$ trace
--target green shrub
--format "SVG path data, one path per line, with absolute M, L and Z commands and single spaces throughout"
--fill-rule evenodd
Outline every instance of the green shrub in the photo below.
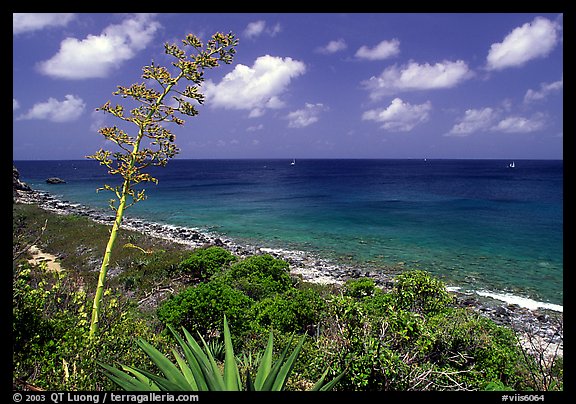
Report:
M 222 319 L 225 314 L 229 322 L 240 334 L 248 327 L 250 308 L 254 301 L 244 293 L 220 281 L 215 280 L 209 282 L 201 283 L 194 287 L 190 287 L 177 294 L 170 297 L 159 306 L 157 313 L 159 320 L 166 325 L 171 325 L 176 328 L 183 327 L 187 329 L 195 335 L 198 331 L 202 335 L 216 335 L 221 329 Z
M 362 348 L 349 353 L 345 359 L 347 366 L 347 370 L 344 376 L 340 381 L 339 385 L 343 390 L 352 391 L 405 391 L 410 367 L 402 358 L 401 353 L 381 344 L 377 339 L 370 337 L 365 340 Z
M 301 290 L 297 289 L 290 289 L 280 295 L 263 299 L 255 304 L 252 309 L 255 314 L 255 321 L 258 325 L 267 329 L 272 329 L 287 333 L 293 332 L 314 334 L 319 322 L 324 315 L 326 304 L 322 298 L 316 293 L 310 289 Z
M 344 287 L 344 295 L 353 297 L 358 299 L 373 295 L 376 287 L 374 280 L 370 278 L 359 278 L 357 279 L 350 279 L 345 282 Z
M 441 314 L 433 316 L 429 319 L 428 328 L 430 332 L 426 337 L 430 341 L 419 344 L 426 347 L 423 351 L 425 359 L 442 367 L 448 366 L 453 370 L 460 372 L 457 379 L 466 384 L 475 388 L 482 388 L 489 382 L 502 383 L 507 386 L 519 387 L 522 355 L 513 331 L 506 327 L 501 326 L 473 311 L 461 308 L 452 308 Z
M 364 297 L 359 303 L 359 304 L 365 314 L 372 319 L 378 319 L 388 315 L 392 311 L 397 310 L 395 296 L 391 293 L 382 291 L 381 289 L 376 288 L 371 295 Z
M 240 290 L 253 299 L 258 300 L 286 291 L 292 287 L 292 280 L 289 274 L 289 264 L 283 260 L 277 259 L 268 254 L 251 256 L 233 264 L 228 270 L 223 273 L 222 279 L 228 284 L 235 288 Z
M 41 270 L 41 267 L 34 267 L 26 264 L 17 268 L 13 275 L 13 294 L 12 313 L 13 347 L 15 357 L 21 356 L 25 357 L 31 355 L 36 347 L 44 345 L 58 335 L 57 330 L 57 322 L 51 319 L 51 312 L 47 310 L 51 300 L 51 296 L 55 295 L 59 287 L 44 279 L 36 280 L 33 276 L 33 271 Z
M 396 283 L 392 292 L 398 308 L 407 310 L 426 315 L 440 312 L 453 302 L 453 298 L 446 289 L 445 284 L 438 279 L 431 276 L 428 272 L 419 270 L 404 272 L 396 277 Z
M 221 271 L 223 267 L 236 260 L 236 257 L 227 250 L 221 247 L 215 246 L 197 249 L 191 253 L 189 257 L 180 262 L 179 267 L 182 271 L 193 274 L 194 275 L 201 279 L 208 279 L 215 274 Z
M 309 378 L 314 378 L 327 363 L 331 364 L 331 374 L 336 374 L 345 371 L 345 375 L 340 381 L 338 388 L 347 391 L 363 391 L 400 390 L 404 389 L 413 366 L 404 360 L 408 357 L 405 350 L 399 349 L 394 342 L 399 339 L 400 331 L 394 331 L 388 323 L 391 319 L 379 317 L 379 321 L 372 322 L 359 302 L 346 296 L 333 300 L 330 316 L 324 320 L 324 328 L 323 332 L 316 342 L 316 351 L 310 354 L 307 365 L 307 374 Z M 403 312 L 414 316 L 414 313 Z

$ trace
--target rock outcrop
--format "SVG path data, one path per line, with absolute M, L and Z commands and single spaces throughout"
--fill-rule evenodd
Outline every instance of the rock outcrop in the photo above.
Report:
M 51 184 L 62 184 L 67 182 L 57 177 L 52 177 L 47 179 L 46 178 L 46 183 Z
M 18 196 L 18 192 L 21 191 L 31 192 L 32 190 L 29 185 L 28 185 L 24 182 L 20 180 L 20 174 L 16 167 L 13 164 L 13 200 Z

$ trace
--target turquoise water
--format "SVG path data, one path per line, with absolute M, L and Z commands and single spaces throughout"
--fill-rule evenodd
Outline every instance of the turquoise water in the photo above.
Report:
M 508 161 L 494 160 L 299 160 L 293 167 L 290 160 L 173 160 L 165 167 L 153 171 L 160 184 L 147 186 L 148 199 L 131 207 L 126 214 L 164 223 L 191 227 L 221 234 L 236 241 L 268 247 L 307 251 L 337 262 L 372 268 L 381 268 L 400 264 L 405 268 L 428 270 L 452 286 L 559 305 L 563 303 L 563 161 L 516 160 L 516 168 L 508 168 Z M 48 191 L 70 201 L 105 208 L 112 193 L 94 191 L 112 178 L 93 161 L 16 161 L 22 179 L 36 189 Z M 68 181 L 62 185 L 47 185 L 44 180 L 55 175 Z

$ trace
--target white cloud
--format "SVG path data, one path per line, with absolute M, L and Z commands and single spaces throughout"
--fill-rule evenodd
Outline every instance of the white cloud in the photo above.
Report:
M 81 98 L 68 94 L 63 101 L 59 101 L 53 98 L 49 98 L 47 101 L 35 104 L 26 114 L 21 115 L 18 119 L 21 120 L 29 120 L 33 119 L 48 120 L 54 122 L 68 122 L 78 119 L 85 109 L 85 103 Z
M 13 99 L 13 111 L 14 111 L 20 107 L 19 103 L 14 97 Z
M 281 23 L 277 23 L 272 27 L 267 30 L 267 32 L 268 34 L 273 37 L 277 34 L 281 32 L 282 28 L 280 24 Z
M 464 115 L 457 124 L 456 123 L 446 135 L 449 136 L 465 136 L 475 132 L 488 129 L 494 122 L 498 113 L 493 109 L 489 107 L 479 109 L 470 109 L 466 110 Z
M 339 39 L 337 40 L 333 40 L 324 46 L 320 47 L 317 48 L 317 52 L 324 54 L 332 54 L 346 49 L 347 45 L 344 39 Z
M 65 26 L 74 18 L 75 14 L 73 13 L 13 13 L 13 35 L 16 35 L 43 29 L 48 27 Z
M 527 23 L 514 29 L 511 33 L 506 36 L 502 42 L 492 44 L 487 57 L 487 68 L 490 70 L 499 70 L 511 67 L 521 66 L 530 60 L 547 56 L 552 50 L 558 42 L 558 38 L 559 24 L 542 17 L 536 17 L 531 23 Z
M 381 128 L 390 131 L 409 132 L 416 126 L 427 121 L 432 107 L 430 100 L 423 104 L 413 105 L 403 101 L 399 98 L 395 98 L 387 108 L 375 109 L 364 112 L 362 116 L 362 120 L 372 120 L 379 123 L 382 123 Z
M 261 35 L 265 33 L 273 37 L 281 31 L 281 25 L 278 23 L 271 27 L 267 26 L 267 22 L 263 20 L 259 20 L 254 22 L 249 23 L 245 29 L 244 29 L 243 33 L 247 38 L 252 39 Z
M 473 75 L 464 61 L 459 60 L 454 62 L 450 61 L 445 61 L 437 63 L 433 65 L 427 63 L 423 64 L 419 64 L 415 62 L 411 62 L 399 68 L 395 65 L 388 67 L 378 76 L 374 76 L 369 79 L 362 82 L 365 88 L 369 90 L 371 99 L 378 99 L 384 96 L 408 91 L 450 88 L 455 86 Z
M 262 116 L 266 113 L 265 112 L 264 108 L 255 108 L 251 110 L 248 116 L 250 118 L 257 118 Z
M 390 41 L 384 40 L 379 43 L 379 44 L 372 48 L 365 46 L 360 47 L 356 52 L 355 56 L 362 59 L 373 60 L 383 60 L 392 57 L 400 53 L 399 47 L 400 43 L 396 38 Z
M 228 73 L 217 85 L 208 79 L 204 84 L 205 94 L 210 106 L 241 110 L 250 110 L 250 117 L 261 116 L 266 109 L 276 109 L 284 107 L 284 103 L 279 96 L 284 92 L 292 80 L 305 72 L 306 68 L 303 62 L 287 57 L 283 58 L 266 55 L 257 58 L 252 67 L 241 64 L 237 64 L 232 72 Z
M 253 132 L 261 130 L 264 128 L 264 125 L 260 123 L 260 124 L 252 126 L 249 126 L 246 130 L 246 131 L 251 132 Z
M 244 31 L 244 35 L 249 38 L 252 38 L 260 35 L 264 30 L 266 23 L 263 19 L 258 21 L 252 22 L 248 24 Z
M 100 35 L 88 35 L 85 39 L 67 38 L 61 42 L 59 52 L 50 59 L 40 63 L 39 68 L 41 72 L 47 75 L 59 78 L 70 79 L 100 78 L 105 77 L 114 69 L 124 62 L 134 57 L 137 52 L 145 48 L 151 41 L 160 26 L 158 22 L 153 20 L 150 14 L 138 14 L 118 24 L 107 26 Z
M 470 109 L 466 111 L 464 115 L 452 128 L 445 136 L 466 136 L 478 132 L 526 133 L 533 132 L 543 128 L 545 125 L 545 116 L 541 113 L 535 113 L 532 117 L 528 118 L 516 115 L 510 115 L 502 117 L 506 111 L 502 109 L 495 109 L 488 107 L 478 109 Z
M 494 131 L 509 133 L 527 133 L 536 131 L 544 127 L 544 120 L 542 114 L 537 114 L 530 118 L 526 118 L 521 116 L 511 116 L 506 118 L 502 120 L 496 125 L 491 129 Z
M 321 103 L 314 104 L 306 103 L 304 108 L 291 112 L 286 116 L 289 121 L 288 126 L 292 128 L 302 128 L 310 125 L 318 121 L 320 114 L 324 111 L 329 109 Z
M 563 78 L 559 79 L 561 80 L 551 83 L 541 83 L 539 92 L 531 89 L 527 90 L 524 98 L 524 102 L 527 103 L 534 101 L 545 99 L 549 94 L 557 91 L 561 91 L 563 88 Z

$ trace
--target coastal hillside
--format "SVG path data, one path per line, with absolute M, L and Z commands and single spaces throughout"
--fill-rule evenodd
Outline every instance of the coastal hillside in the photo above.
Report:
M 327 370 L 331 379 L 345 372 L 333 389 L 340 391 L 380 390 L 481 390 L 485 389 L 542 390 L 562 390 L 561 316 L 549 311 L 531 312 L 510 306 L 488 306 L 447 291 L 444 284 L 423 271 L 406 271 L 401 275 L 385 279 L 352 271 L 344 272 L 332 282 L 307 279 L 291 270 L 300 264 L 262 250 L 244 250 L 221 239 L 213 239 L 172 228 L 159 238 L 164 228 L 140 223 L 139 231 L 123 229 L 108 283 L 103 333 L 97 341 L 86 341 L 88 306 L 94 289 L 99 258 L 107 237 L 108 224 L 104 216 L 95 219 L 92 214 L 41 193 L 17 190 L 13 206 L 15 315 L 14 326 L 16 330 L 14 388 L 109 390 L 115 385 L 97 370 L 96 359 L 109 364 L 128 363 L 157 373 L 135 341 L 144 338 L 171 358 L 170 349 L 175 343 L 166 326 L 182 327 L 206 337 L 215 347 L 222 343 L 222 317 L 227 316 L 233 334 L 234 350 L 244 371 L 257 370 L 241 360 L 256 354 L 264 348 L 269 331 L 273 330 L 277 349 L 288 343 L 291 333 L 306 337 L 286 390 L 307 390 Z M 55 257 L 63 271 L 54 271 L 37 259 L 38 250 Z M 98 350 L 96 342 L 108 348 Z

